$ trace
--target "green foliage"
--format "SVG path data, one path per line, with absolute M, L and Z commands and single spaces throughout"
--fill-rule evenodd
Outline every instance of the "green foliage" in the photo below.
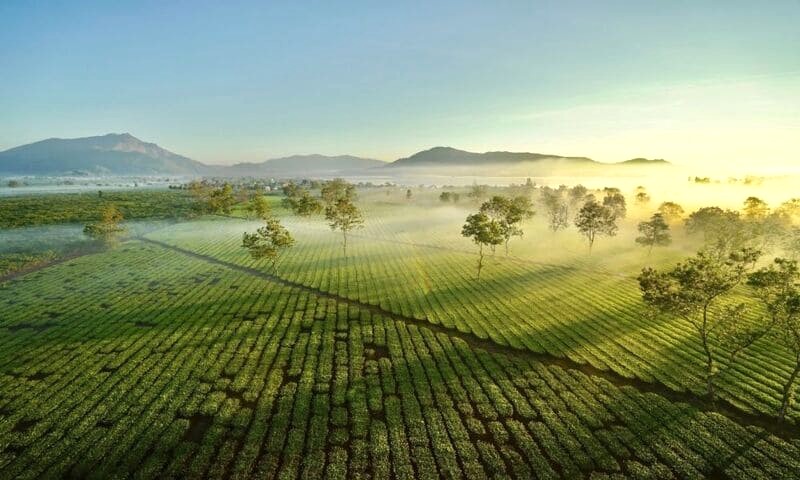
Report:
M 800 373 L 800 272 L 797 261 L 780 258 L 776 258 L 773 263 L 749 274 L 747 283 L 754 291 L 756 297 L 761 301 L 771 318 L 771 322 L 775 329 L 774 341 L 786 347 L 794 356 L 790 374 L 784 383 L 780 409 L 778 413 L 779 421 L 783 421 L 788 411 L 794 402 L 794 395 L 795 383 Z
M 743 302 L 724 303 L 725 297 L 731 294 L 745 279 L 760 255 L 758 251 L 746 248 L 731 253 L 726 256 L 717 251 L 703 250 L 668 271 L 658 271 L 652 268 L 644 268 L 638 279 L 644 302 L 659 312 L 682 318 L 691 324 L 703 348 L 706 358 L 706 375 L 707 393 L 712 402 L 716 399 L 715 380 L 719 373 L 719 356 L 726 355 L 725 369 L 731 367 L 739 354 L 770 331 L 771 325 L 754 324 L 745 320 L 746 306 Z
M 312 196 L 308 189 L 299 186 L 293 182 L 288 182 L 283 188 L 285 198 L 281 201 L 285 208 L 289 208 L 294 214 L 305 217 L 320 213 L 324 210 L 321 202 Z
M 617 217 L 614 211 L 606 205 L 602 205 L 592 200 L 585 203 L 576 216 L 574 223 L 579 232 L 586 238 L 589 244 L 589 250 L 591 251 L 595 241 L 598 236 L 615 236 L 618 228 L 616 222 Z
M 257 259 L 265 259 L 269 261 L 273 269 L 275 269 L 281 253 L 285 250 L 292 247 L 295 243 L 294 239 L 288 230 L 275 218 L 265 218 L 265 226 L 258 228 L 256 233 L 243 233 L 242 247 L 248 250 L 252 258 Z
M 556 190 L 548 187 L 544 187 L 541 192 L 541 202 L 544 208 L 549 229 L 554 232 L 565 229 L 569 226 L 569 207 L 567 202 L 563 196 L 563 190 L 560 189 Z M 576 190 L 579 199 L 584 197 L 585 191 L 582 194 L 580 190 Z
M 447 191 L 443 191 L 439 196 L 439 201 L 446 203 L 452 202 L 457 204 L 460 199 L 460 194 L 456 192 Z
M 637 229 L 641 235 L 635 239 L 636 243 L 648 248 L 650 252 L 654 246 L 666 246 L 672 243 L 672 239 L 669 231 L 669 227 L 661 213 L 655 213 L 649 221 L 639 222 Z
M 267 198 L 262 195 L 255 195 L 250 201 L 247 206 L 247 210 L 248 214 L 255 218 L 266 220 L 271 216 L 271 207 Z
M 617 219 L 625 219 L 627 212 L 626 202 L 625 198 L 618 189 L 605 188 L 606 195 L 603 199 L 603 205 L 611 210 Z
M 83 231 L 89 237 L 107 246 L 112 246 L 117 243 L 121 234 L 125 232 L 125 228 L 120 225 L 124 218 L 122 213 L 115 205 L 111 204 L 105 207 L 98 222 L 86 225 Z
M 149 190 L 147 191 L 106 191 L 102 197 L 92 193 L 53 194 L 0 197 L 0 228 L 13 228 L 61 223 L 83 223 L 93 221 L 100 217 L 106 205 L 112 203 L 117 207 L 126 219 L 158 219 L 188 217 L 193 211 L 193 198 L 184 191 L 168 190 Z
M 491 217 L 482 210 L 478 213 L 469 215 L 466 219 L 466 223 L 462 227 L 462 236 L 469 238 L 479 247 L 479 259 L 477 265 L 477 278 L 480 279 L 480 275 L 483 264 L 483 259 L 484 255 L 483 251 L 484 245 L 492 248 L 503 243 L 505 240 L 506 231 L 499 221 Z
M 664 202 L 658 207 L 657 212 L 661 214 L 666 222 L 671 224 L 680 221 L 685 213 L 683 208 L 678 204 L 674 202 L 668 201 Z
M 342 248 L 344 256 L 347 257 L 347 236 L 350 231 L 363 227 L 364 221 L 361 212 L 352 200 L 351 195 L 348 194 L 343 196 L 329 197 L 330 198 L 337 198 L 333 202 L 328 204 L 325 209 L 325 217 L 332 231 L 338 230 L 342 232 L 343 238 Z

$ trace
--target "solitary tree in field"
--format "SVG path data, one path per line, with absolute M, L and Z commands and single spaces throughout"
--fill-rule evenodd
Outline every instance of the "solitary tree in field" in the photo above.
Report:
M 657 211 L 662 214 L 664 220 L 668 223 L 673 223 L 677 222 L 681 220 L 684 213 L 684 209 L 678 204 L 674 202 L 668 201 L 663 203 L 658 207 Z
M 99 241 L 106 246 L 112 246 L 117 242 L 118 238 L 126 229 L 120 225 L 123 220 L 123 213 L 114 205 L 112 204 L 105 207 L 102 212 L 100 221 L 95 223 L 86 225 L 83 231 L 86 235 L 95 240 Z
M 481 212 L 489 216 L 500 228 L 505 246 L 506 256 L 508 253 L 508 243 L 513 236 L 522 236 L 523 232 L 520 225 L 525 219 L 531 218 L 534 214 L 532 204 L 529 198 L 523 195 L 512 198 L 501 196 L 494 196 L 488 201 L 483 203 L 480 208 Z M 494 245 L 491 250 L 494 252 Z
M 406 198 L 409 202 L 412 198 L 413 194 L 411 189 L 407 189 L 406 194 Z
M 541 201 L 544 208 L 548 224 L 548 228 L 554 232 L 567 228 L 569 224 L 568 214 L 569 208 L 560 190 L 556 190 L 549 188 L 543 188 Z
M 469 215 L 466 219 L 466 222 L 462 228 L 462 236 L 472 239 L 475 244 L 479 246 L 479 257 L 477 265 L 477 278 L 479 281 L 484 257 L 483 250 L 484 246 L 493 247 L 501 244 L 504 240 L 503 230 L 499 223 L 483 212 Z
M 336 178 L 325 183 L 322 187 L 320 193 L 321 196 L 326 205 L 331 205 L 342 199 L 356 200 L 356 191 L 354 185 L 341 178 Z
M 648 248 L 649 254 L 654 246 L 668 246 L 671 242 L 671 236 L 669 230 L 669 226 L 665 221 L 661 213 L 655 213 L 649 221 L 639 222 L 638 229 L 641 235 L 635 239 L 636 243 Z
M 745 248 L 724 256 L 719 251 L 703 250 L 668 271 L 660 271 L 650 268 L 643 269 L 638 279 L 644 302 L 659 312 L 682 318 L 692 326 L 702 347 L 705 358 L 705 376 L 707 394 L 713 405 L 716 399 L 716 379 L 722 371 L 731 367 L 742 352 L 769 332 L 770 325 L 745 321 L 746 307 L 744 303 L 729 302 L 730 293 L 746 280 L 747 273 L 751 271 L 760 254 L 757 250 Z
M 362 215 L 358 208 L 349 197 L 342 197 L 329 204 L 325 209 L 325 218 L 329 221 L 329 225 L 332 230 L 338 230 L 342 232 L 343 238 L 343 252 L 345 259 L 347 256 L 347 234 L 354 229 L 362 228 L 364 223 Z
M 579 231 L 587 240 L 589 244 L 590 254 L 594 243 L 598 236 L 615 236 L 617 231 L 616 217 L 612 209 L 604 205 L 601 205 L 594 201 L 588 201 L 579 211 L 574 221 L 576 227 Z
M 250 201 L 247 206 L 247 210 L 249 214 L 256 218 L 260 219 L 265 220 L 270 217 L 271 213 L 271 208 L 269 202 L 265 196 L 261 195 L 255 195 Z
M 762 302 L 770 318 L 770 322 L 775 328 L 775 334 L 771 336 L 774 340 L 788 348 L 792 355 L 791 373 L 784 383 L 781 404 L 779 411 L 779 421 L 783 422 L 788 409 L 792 406 L 795 383 L 800 373 L 800 272 L 796 261 L 776 258 L 772 264 L 751 273 L 748 277 L 747 284 L 754 289 L 756 297 Z
M 254 259 L 267 259 L 270 263 L 273 270 L 275 270 L 281 253 L 294 245 L 294 239 L 288 230 L 275 218 L 266 218 L 264 226 L 257 229 L 256 233 L 249 233 L 245 232 L 243 235 L 242 247 L 247 248 Z

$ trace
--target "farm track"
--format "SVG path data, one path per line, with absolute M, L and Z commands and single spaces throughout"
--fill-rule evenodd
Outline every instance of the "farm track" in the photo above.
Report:
M 703 412 L 716 412 L 743 426 L 755 426 L 786 440 L 800 439 L 800 433 L 797 426 L 777 423 L 777 419 L 772 416 L 747 412 L 719 398 L 715 408 L 705 399 L 690 392 L 674 390 L 659 382 L 649 382 L 636 378 L 629 378 L 609 370 L 603 370 L 586 363 L 580 363 L 567 358 L 499 344 L 471 333 L 464 332 L 433 323 L 427 320 L 414 318 L 386 310 L 378 306 L 328 292 L 296 282 L 256 269 L 239 265 L 144 237 L 137 237 L 138 240 L 217 265 L 248 274 L 288 287 L 297 289 L 327 299 L 366 310 L 374 314 L 460 339 L 471 347 L 497 354 L 516 357 L 525 360 L 532 360 L 548 366 L 557 366 L 567 370 L 579 371 L 587 375 L 601 378 L 618 387 L 631 387 L 643 393 L 651 393 L 659 395 L 670 401 L 685 403 Z M 448 248 L 431 246 L 433 248 Z
M 63 263 L 83 256 L 98 253 L 103 250 L 100 248 L 89 248 L 91 249 L 86 249 L 75 251 L 51 260 L 42 262 L 37 262 L 12 272 L 0 276 L 0 283 L 10 281 L 33 272 L 41 270 L 45 268 Z

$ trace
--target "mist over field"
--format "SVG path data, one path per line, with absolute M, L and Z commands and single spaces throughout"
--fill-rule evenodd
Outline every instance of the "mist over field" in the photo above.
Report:
M 4 0 L 0 10 L 0 479 L 273 480 L 508 480 L 800 480 L 800 2 L 676 2 L 594 1 L 416 2 L 170 2 L 147 0 L 39 2 Z

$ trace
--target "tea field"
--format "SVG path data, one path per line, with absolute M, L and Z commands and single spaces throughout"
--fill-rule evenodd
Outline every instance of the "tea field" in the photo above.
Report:
M 236 218 L 214 218 L 163 226 L 108 251 L 81 256 L 0 283 L 0 478 L 378 478 L 687 478 L 800 478 L 800 410 L 792 410 L 787 427 L 771 428 L 787 352 L 756 347 L 746 365 L 722 378 L 723 409 L 715 413 L 702 400 L 702 363 L 699 346 L 679 323 L 645 317 L 632 276 L 645 260 L 642 254 L 612 244 L 590 257 L 567 232 L 555 239 L 533 229 L 515 243 L 508 258 L 498 250 L 476 282 L 473 246 L 458 236 L 458 220 L 442 215 L 421 226 L 414 208 L 400 216 L 384 215 L 380 205 L 368 211 L 368 226 L 352 238 L 346 260 L 341 254 L 340 239 L 319 220 L 283 218 L 298 242 L 273 271 L 240 248 L 241 234 L 257 224 Z M 680 245 L 646 260 L 666 263 L 682 253 Z M 548 257 L 558 244 L 560 262 Z

